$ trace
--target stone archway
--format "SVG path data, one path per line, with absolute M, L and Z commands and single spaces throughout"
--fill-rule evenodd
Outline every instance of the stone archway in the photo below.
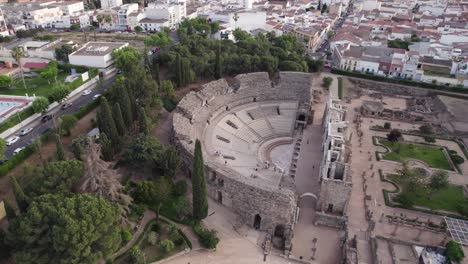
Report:
M 298 207 L 302 208 L 305 207 L 311 208 L 315 209 L 318 201 L 318 196 L 313 193 L 309 192 L 305 192 L 307 193 L 304 193 L 299 196 Z
M 253 227 L 258 230 L 259 228 L 260 230 L 261 224 L 261 216 L 258 214 L 257 213 L 254 217 L 254 220 Z

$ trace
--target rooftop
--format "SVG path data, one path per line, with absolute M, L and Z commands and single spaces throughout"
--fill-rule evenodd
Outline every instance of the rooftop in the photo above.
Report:
M 72 56 L 103 56 L 109 54 L 115 49 L 123 48 L 124 47 L 128 45 L 128 43 L 110 42 L 88 42 L 88 43 L 84 45 L 84 46 L 73 53 L 69 55 Z

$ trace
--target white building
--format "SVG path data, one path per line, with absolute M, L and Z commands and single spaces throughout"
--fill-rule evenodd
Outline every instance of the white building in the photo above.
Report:
M 55 6 L 25 6 L 23 13 L 24 23 L 27 28 L 50 28 L 55 21 L 61 20 L 62 16 L 62 12 L 60 8 Z
M 53 6 L 57 6 L 61 10 L 63 15 L 76 16 L 81 15 L 84 11 L 84 5 L 82 1 L 69 1 L 65 2 L 59 2 L 53 5 Z
M 123 4 L 123 0 L 100 0 L 102 10 L 103 9 L 108 9 L 121 6 Z
M 113 63 L 112 52 L 128 46 L 128 43 L 106 42 L 89 42 L 82 47 L 68 56 L 70 64 L 79 65 L 90 67 L 94 67 L 100 69 L 105 69 L 110 67 Z
M 239 6 L 240 4 L 243 8 L 248 9 L 252 9 L 252 6 L 254 1 L 252 0 L 239 0 L 238 4 L 239 2 Z
M 149 3 L 147 8 L 145 10 L 146 18 L 156 20 L 167 20 L 169 23 L 169 27 L 176 27 L 186 16 L 186 4 L 185 0 L 176 0 L 163 4 Z
M 121 30 L 133 29 L 129 27 L 129 17 L 131 13 L 139 11 L 138 10 L 138 5 L 137 3 L 133 3 L 131 4 L 126 4 L 121 6 L 120 9 L 117 14 L 117 19 L 118 19 L 117 23 L 117 27 L 120 31 Z
M 138 22 L 138 24 L 144 31 L 149 32 L 161 31 L 163 28 L 171 26 L 168 19 L 158 19 L 144 18 Z

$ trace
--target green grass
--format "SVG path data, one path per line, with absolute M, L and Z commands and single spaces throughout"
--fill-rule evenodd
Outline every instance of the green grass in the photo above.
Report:
M 343 81 L 341 77 L 338 77 L 338 98 L 341 99 L 343 98 Z
M 34 78 L 25 77 L 26 87 L 27 87 L 25 90 L 21 76 L 13 81 L 11 87 L 16 87 L 11 89 L 7 88 L 0 88 L 0 95 L 10 95 L 25 96 L 26 92 L 30 97 L 34 94 L 37 96 L 43 96 L 47 98 L 55 81 L 51 81 L 49 85 L 48 81 L 43 78 L 39 77 L 32 77 Z M 60 73 L 57 78 L 57 81 L 63 82 L 68 74 Z
M 457 212 L 457 207 L 466 201 L 463 194 L 463 188 L 460 186 L 449 185 L 448 187 L 438 190 L 431 194 L 429 190 L 427 190 L 420 195 L 415 195 L 414 200 L 415 205 L 437 210 L 444 210 L 453 212 Z
M 402 161 L 409 158 L 414 159 L 420 160 L 427 163 L 430 166 L 434 168 L 449 170 L 453 170 L 444 154 L 443 148 L 439 147 L 435 147 L 416 144 L 407 143 L 403 142 L 392 143 L 385 139 L 380 139 L 380 143 L 389 148 L 391 153 L 384 154 L 383 157 L 385 159 L 395 161 Z
M 447 187 L 437 190 L 432 190 L 428 187 L 424 188 L 419 188 L 415 191 L 411 193 L 411 198 L 413 201 L 415 206 L 419 206 L 435 210 L 443 210 L 458 213 L 458 205 L 459 205 L 468 201 L 464 197 L 463 190 L 463 186 L 449 185 Z M 400 180 L 401 180 L 399 175 L 392 174 L 388 176 L 394 183 L 400 184 Z

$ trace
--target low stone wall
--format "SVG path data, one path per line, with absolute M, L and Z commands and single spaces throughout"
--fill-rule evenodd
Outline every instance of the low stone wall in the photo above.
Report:
M 314 223 L 317 225 L 321 225 L 340 229 L 344 229 L 346 227 L 347 221 L 347 217 L 345 216 L 340 216 L 327 214 L 323 212 L 316 212 L 316 216 Z

